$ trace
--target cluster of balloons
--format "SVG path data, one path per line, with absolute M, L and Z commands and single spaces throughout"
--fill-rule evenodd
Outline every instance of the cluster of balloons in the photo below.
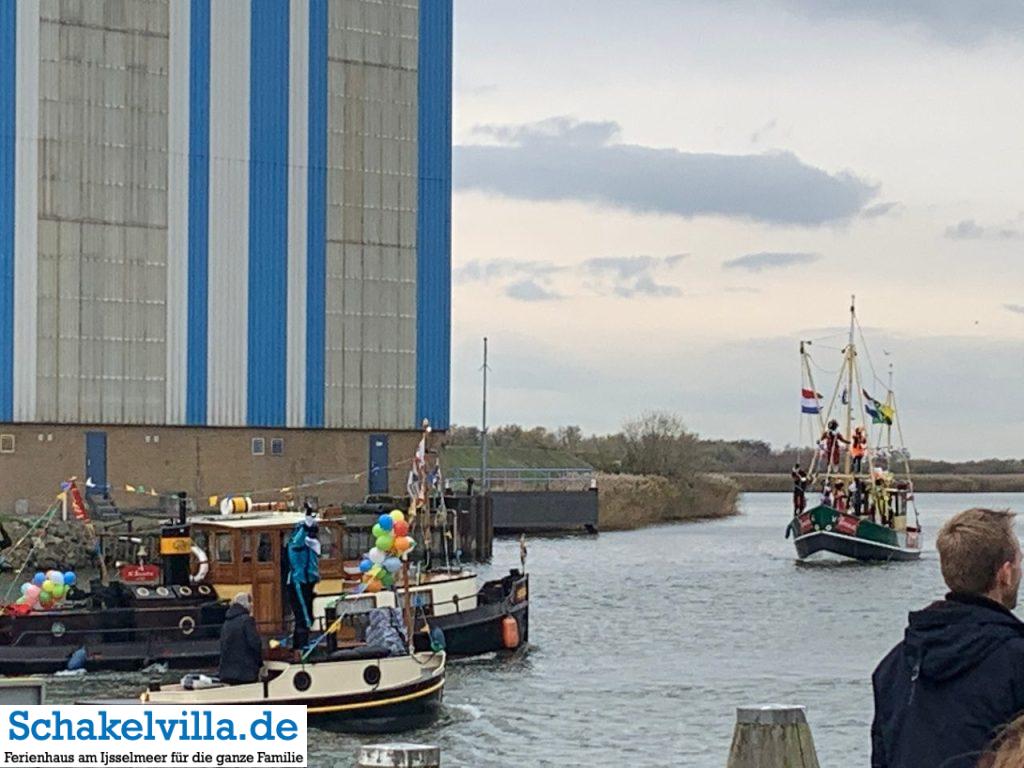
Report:
M 399 510 L 395 510 L 388 514 L 382 514 L 371 530 L 376 543 L 365 556 L 359 567 L 362 574 L 363 589 L 368 592 L 377 592 L 394 584 L 395 575 L 401 568 L 401 557 L 411 550 L 414 545 L 412 538 L 408 536 L 409 526 L 404 514 Z
M 21 585 L 21 595 L 15 603 L 15 613 L 23 615 L 35 610 L 45 610 L 53 607 L 65 598 L 77 579 L 76 575 L 73 571 L 63 572 L 52 570 L 47 572 L 37 572 L 31 581 L 27 581 Z

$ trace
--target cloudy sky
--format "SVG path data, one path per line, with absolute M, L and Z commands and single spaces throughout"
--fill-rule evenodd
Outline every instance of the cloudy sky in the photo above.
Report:
M 1024 5 L 1017 0 L 584 0 L 460 0 L 456 13 L 453 377 L 453 420 L 478 424 L 481 336 L 491 339 L 491 422 L 611 431 L 645 409 L 671 409 L 705 437 L 766 439 L 779 446 L 799 440 L 799 339 L 812 339 L 820 390 L 837 366 L 850 293 L 855 293 L 870 353 L 864 375 L 884 377 L 892 361 L 906 437 L 913 454 L 945 458 L 1024 455 L 1024 105 L 1019 84 L 1024 65 Z

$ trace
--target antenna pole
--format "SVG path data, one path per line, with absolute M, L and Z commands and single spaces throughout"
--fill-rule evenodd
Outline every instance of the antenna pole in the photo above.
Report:
M 488 339 L 484 336 L 483 341 L 482 391 L 482 418 L 481 441 L 481 492 L 488 492 L 488 437 L 487 414 L 487 385 L 488 363 Z

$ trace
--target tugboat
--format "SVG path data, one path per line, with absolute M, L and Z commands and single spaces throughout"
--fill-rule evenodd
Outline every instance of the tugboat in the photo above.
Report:
M 415 569 L 408 588 L 416 625 L 413 632 L 415 650 L 424 651 L 430 647 L 430 631 L 438 627 L 444 632 L 446 651 L 450 657 L 473 656 L 492 652 L 514 650 L 528 642 L 529 577 L 524 570 L 512 569 L 507 576 L 479 585 L 477 574 L 469 569 Z M 208 582 L 220 595 L 229 596 L 241 591 L 251 591 L 254 599 L 253 613 L 262 634 L 273 635 L 284 631 L 288 620 L 288 604 L 282 596 L 287 567 L 283 544 L 303 514 L 283 508 L 198 517 L 192 520 L 193 535 L 199 545 L 210 552 Z M 313 618 L 328 625 L 344 616 L 338 629 L 339 638 L 348 641 L 360 640 L 371 609 L 399 607 L 397 591 L 353 594 L 360 583 L 358 561 L 343 561 L 345 523 L 340 509 L 331 507 L 322 510 L 322 524 L 319 528 L 321 551 L 319 565 L 321 578 L 313 602 Z M 241 511 L 272 504 L 256 505 L 245 499 L 238 504 Z
M 817 449 L 807 471 L 798 463 L 793 469 L 794 495 L 793 516 L 786 528 L 786 538 L 792 537 L 800 561 L 823 553 L 860 561 L 912 561 L 921 558 L 921 530 L 913 490 L 908 454 L 902 440 L 890 370 L 885 401 L 873 398 L 862 382 L 855 336 L 859 326 L 851 297 L 849 334 L 838 379 L 827 407 L 823 407 L 823 396 L 815 389 L 808 341 L 800 342 L 803 378 L 802 413 L 811 417 L 819 437 Z M 805 509 L 806 493 L 820 490 L 821 502 L 810 509 Z M 846 424 L 842 432 L 833 412 L 837 405 Z M 893 445 L 894 428 L 900 444 Z
M 161 567 L 150 564 L 122 566 L 120 579 L 104 585 L 101 579 L 92 580 L 89 591 L 72 590 L 70 599 L 52 607 L 25 612 L 6 612 L 0 615 L 0 674 L 52 673 L 68 669 L 131 671 L 157 663 L 183 668 L 216 662 L 219 651 L 218 639 L 226 608 L 214 587 L 205 582 L 205 553 L 192 545 L 183 512 L 178 523 L 163 526 L 160 537 Z M 195 574 L 190 572 L 190 559 L 194 556 L 199 566 Z

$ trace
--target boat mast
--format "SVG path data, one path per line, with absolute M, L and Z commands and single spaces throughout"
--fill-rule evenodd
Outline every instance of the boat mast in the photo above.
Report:
M 847 369 L 846 425 L 845 430 L 846 439 L 851 440 L 854 372 L 854 363 L 855 353 L 854 344 L 855 322 L 855 296 L 851 294 L 850 315 L 850 326 L 845 364 Z M 851 474 L 851 453 L 847 449 L 844 464 L 844 474 Z
M 893 377 L 893 365 L 890 361 L 888 369 L 888 383 L 886 401 L 888 407 L 893 408 L 894 404 Z M 886 427 L 887 435 L 887 449 L 891 455 L 893 449 L 892 434 L 892 423 L 894 419 L 890 419 Z

